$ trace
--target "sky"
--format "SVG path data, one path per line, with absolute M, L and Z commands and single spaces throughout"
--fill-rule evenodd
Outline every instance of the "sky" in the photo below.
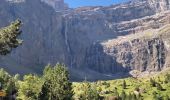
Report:
M 108 6 L 112 4 L 122 3 L 123 2 L 128 1 L 126 0 L 63 0 L 70 5 L 69 6 L 69 7 L 74 8 L 84 6 Z

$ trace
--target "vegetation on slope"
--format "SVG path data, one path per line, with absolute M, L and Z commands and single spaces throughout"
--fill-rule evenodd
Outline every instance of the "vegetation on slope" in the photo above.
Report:
M 1 91 L 5 91 L 7 95 L 3 97 L 8 99 L 14 97 L 18 99 L 19 100 L 73 100 L 126 100 L 170 100 L 170 74 L 166 73 L 162 74 L 149 78 L 129 78 L 106 81 L 88 82 L 87 81 L 81 82 L 70 82 L 68 76 L 69 74 L 67 70 L 64 65 L 60 64 L 58 64 L 55 66 L 48 65 L 44 70 L 44 74 L 41 76 L 34 75 L 30 74 L 24 76 L 23 80 L 19 80 L 19 75 L 12 76 L 10 75 L 2 69 L 0 71 L 0 75 Z
M 170 94 L 170 74 L 166 73 L 167 74 L 162 74 L 149 78 L 138 78 L 140 79 L 134 78 L 128 78 L 115 80 L 107 81 L 102 81 L 94 82 L 90 83 L 91 85 L 96 87 L 98 92 L 100 96 L 102 96 L 108 100 L 115 100 L 112 98 L 116 98 L 122 100 L 169 100 Z M 75 97 L 79 97 L 84 93 L 82 89 L 85 83 L 84 82 L 82 83 L 74 83 L 73 85 L 75 93 Z
M 22 42 L 21 40 L 17 39 L 17 38 L 21 33 L 21 32 L 20 28 L 22 24 L 20 20 L 15 20 L 17 21 L 13 22 L 8 26 L 4 28 L 0 29 L 0 53 L 1 55 L 5 55 L 11 52 L 12 48 L 15 48 L 19 46 Z

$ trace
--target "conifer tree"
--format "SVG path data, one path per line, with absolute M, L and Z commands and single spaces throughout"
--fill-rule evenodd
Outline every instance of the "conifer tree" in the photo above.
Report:
M 12 48 L 16 48 L 18 46 L 22 43 L 22 41 L 16 38 L 21 34 L 21 32 L 20 28 L 22 24 L 20 20 L 16 20 L 15 22 L 11 23 L 12 24 L 8 26 L 0 29 L 0 53 L 1 55 L 5 55 L 11 52 Z
M 125 89 L 126 89 L 126 82 L 127 81 L 123 80 L 122 88 Z
M 57 64 L 57 65 L 53 67 L 54 66 L 49 65 L 45 68 L 44 73 L 44 83 L 42 87 L 42 90 L 39 96 L 39 99 L 42 100 L 71 100 L 73 95 L 72 87 L 72 83 L 69 80 L 69 75 L 68 71 L 65 66 L 66 65 L 61 64 Z

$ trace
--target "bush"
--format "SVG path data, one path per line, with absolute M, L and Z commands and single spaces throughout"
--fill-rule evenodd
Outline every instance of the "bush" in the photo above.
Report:
M 39 77 L 35 75 L 31 75 L 31 74 L 29 75 L 25 75 L 23 81 L 19 83 L 18 97 L 16 98 L 20 100 L 20 99 L 23 100 L 38 100 L 39 94 L 41 92 L 41 88 L 43 83 L 43 80 Z
M 157 83 L 156 85 L 158 90 L 162 91 L 163 90 L 163 86 L 162 88 L 161 84 Z
M 3 98 L 8 99 L 13 99 L 9 97 L 11 97 L 12 94 L 13 96 L 14 92 L 15 94 L 18 89 L 17 86 L 18 79 L 14 77 L 13 77 L 3 69 L 0 69 L 0 90 L 4 91 L 4 93 L 5 91 L 7 95 Z

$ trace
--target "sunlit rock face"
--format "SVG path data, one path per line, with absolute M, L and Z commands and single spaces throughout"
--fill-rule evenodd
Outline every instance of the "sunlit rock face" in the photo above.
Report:
M 40 0 L 42 1 L 53 7 L 55 10 L 64 10 L 68 9 L 68 6 L 65 2 L 64 4 L 64 0 Z
M 170 0 L 130 0 L 133 2 L 146 2 L 147 3 L 154 9 L 158 12 L 164 11 L 170 9 Z
M 137 0 L 121 4 L 113 5 L 106 7 L 99 6 L 89 7 L 82 7 L 74 9 L 69 9 L 65 10 L 64 3 L 62 0 L 42 0 L 26 0 L 25 3 L 10 3 L 5 0 L 0 0 L 0 20 L 0 27 L 5 26 L 16 18 L 20 18 L 24 22 L 22 29 L 24 33 L 20 36 L 24 39 L 23 45 L 16 49 L 9 55 L 4 57 L 0 57 L 0 65 L 12 73 L 18 73 L 23 74 L 32 72 L 41 73 L 43 69 L 43 67 L 49 63 L 54 64 L 58 62 L 66 63 L 71 73 L 71 78 L 74 80 L 83 80 L 85 76 L 89 80 L 108 79 L 122 77 L 131 70 L 148 71 L 160 71 L 170 66 L 168 60 L 170 56 L 169 49 L 170 45 L 169 38 L 169 30 L 168 26 L 170 23 L 169 2 L 167 1 L 158 2 L 149 0 Z
M 5 0 L 11 3 L 20 3 L 25 2 L 25 0 Z

